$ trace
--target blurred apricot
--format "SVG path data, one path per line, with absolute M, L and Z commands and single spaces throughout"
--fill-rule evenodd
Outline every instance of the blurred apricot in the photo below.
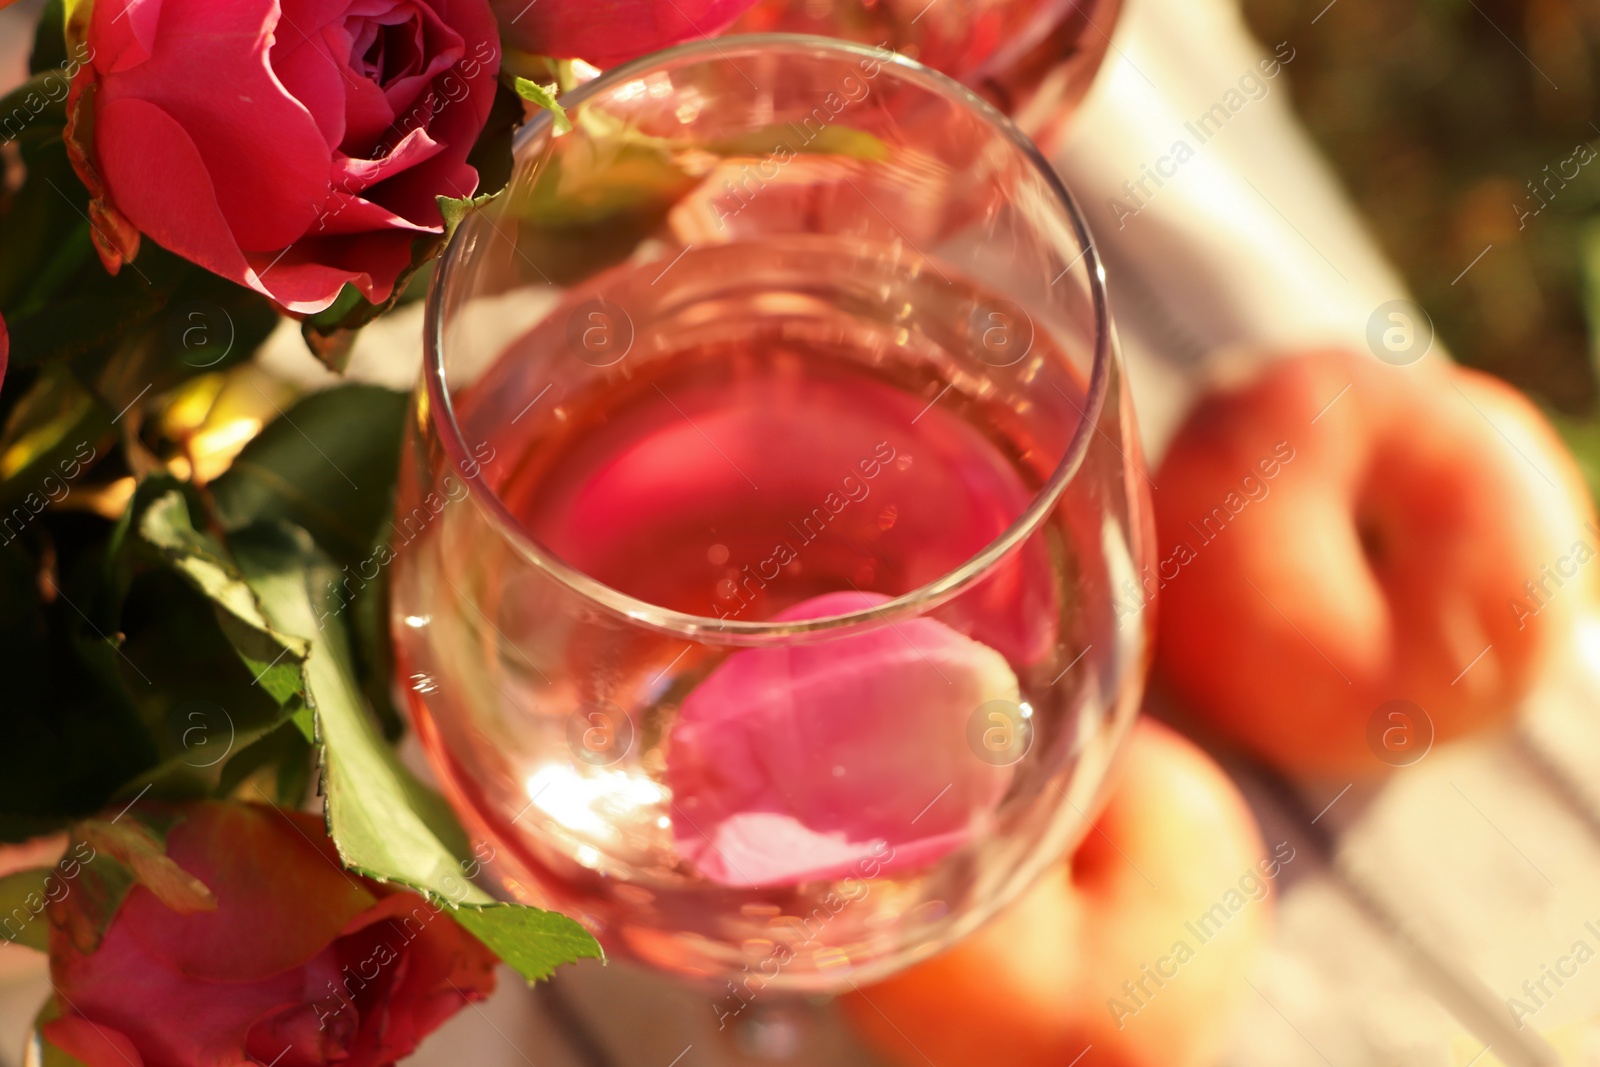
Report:
M 1579 472 L 1548 422 L 1528 400 L 1500 380 L 1438 361 L 1394 367 L 1365 354 L 1324 350 L 1281 360 L 1250 382 L 1205 397 L 1181 429 L 1156 476 L 1160 598 L 1157 676 L 1207 725 L 1285 769 L 1308 773 L 1379 771 L 1425 754 L 1426 745 L 1491 725 L 1511 715 L 1600 576 L 1600 533 Z M 1398 701 L 1411 709 L 1390 727 L 1382 709 Z
M 841 999 L 846 1016 L 869 1043 L 897 1064 L 948 1067 L 1204 1067 L 1220 1056 L 1246 976 L 1268 931 L 1272 886 L 1296 854 L 1287 843 L 1267 854 L 1250 811 L 1229 779 L 1203 752 L 1169 729 L 1146 719 L 1137 725 L 1115 792 L 1076 855 L 1053 869 L 1017 903 L 975 934 L 938 957 Z

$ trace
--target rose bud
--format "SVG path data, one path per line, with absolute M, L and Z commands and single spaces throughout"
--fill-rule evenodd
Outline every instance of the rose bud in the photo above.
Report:
M 706 38 L 724 29 L 753 4 L 754 0 L 537 0 L 492 0 L 507 41 L 525 53 L 565 59 L 577 58 L 604 69 L 683 41 Z
M 436 197 L 472 196 L 479 177 L 466 158 L 486 124 L 501 63 L 496 25 L 485 0 L 97 0 L 86 28 L 86 62 L 72 82 L 68 150 L 91 195 L 92 238 L 109 271 L 136 255 L 141 233 L 188 260 L 270 297 L 295 314 L 323 310 L 349 282 L 370 302 L 383 303 L 412 261 L 412 241 L 444 233 Z
M 672 790 L 677 847 L 707 879 L 734 886 L 773 886 L 841 876 L 865 860 L 882 856 L 884 870 L 924 866 L 967 842 L 996 808 L 1011 782 L 1012 768 L 981 760 L 967 745 L 968 722 L 974 711 L 991 700 L 1018 701 L 1018 682 L 1003 655 L 932 618 L 921 617 L 815 644 L 740 650 L 731 655 L 689 694 L 672 729 L 665 773 Z M 874 608 L 890 599 L 878 593 L 840 592 L 809 599 L 778 615 L 777 620 L 815 618 Z
M 219 1067 L 253 1061 L 278 1067 L 306 1067 L 337 1062 L 343 1067 L 376 1067 L 396 1062 L 463 1005 L 494 990 L 496 958 L 433 903 L 344 871 L 318 817 L 248 804 L 209 802 L 183 806 L 166 839 L 166 856 L 214 898 L 214 910 L 172 910 L 143 879 L 128 894 L 91 952 L 73 930 L 96 905 L 81 885 L 52 907 L 51 969 L 60 1015 L 42 1028 L 46 1040 L 91 1067 Z M 103 846 L 84 866 L 115 863 Z

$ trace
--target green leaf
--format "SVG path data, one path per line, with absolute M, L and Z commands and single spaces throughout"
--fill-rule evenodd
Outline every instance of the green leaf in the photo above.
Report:
M 0 939 L 43 951 L 48 951 L 49 920 L 46 911 L 48 900 L 49 881 L 55 873 L 51 867 L 17 872 L 0 879 Z
M 55 68 L 63 68 L 67 62 L 67 50 L 65 40 L 65 6 L 62 0 L 48 0 L 41 13 L 29 62 L 30 73 L 37 74 Z
M 600 958 L 601 954 L 593 938 L 576 922 L 559 913 L 511 904 L 490 904 L 479 906 L 462 906 L 453 915 L 461 925 L 500 956 L 502 960 L 530 981 L 547 978 L 559 964 L 585 958 Z
M 455 876 L 461 854 L 468 852 L 468 842 L 447 805 L 400 764 L 367 715 L 353 672 L 346 626 L 327 590 L 336 572 L 305 531 L 285 524 L 264 524 L 236 534 L 231 541 L 240 568 L 273 624 L 288 633 L 302 635 L 309 649 L 305 664 L 306 686 L 323 748 L 324 790 L 335 841 L 350 865 L 377 872 L 374 877 L 391 878 L 443 894 L 442 878 Z
M 260 671 L 256 682 L 282 702 L 300 693 L 298 663 L 308 651 L 305 641 L 277 632 L 262 613 L 253 592 L 220 545 L 194 528 L 182 493 L 173 490 L 153 501 L 138 524 L 142 537 L 160 551 L 172 567 L 227 614 L 222 617 L 230 639 L 249 668 Z M 244 626 L 226 627 L 228 619 Z
M 144 539 L 162 551 L 174 568 L 190 579 L 199 590 L 242 621 L 266 632 L 270 629 L 250 590 L 217 543 L 194 528 L 181 491 L 171 490 L 151 503 L 139 523 L 140 532 Z
M 111 413 L 122 411 L 138 398 L 165 393 L 200 375 L 220 371 L 250 358 L 280 322 L 280 317 L 266 297 L 207 272 L 171 262 L 176 258 L 149 242 L 138 263 L 163 293 L 171 291 L 156 312 L 129 327 L 110 343 L 87 351 L 73 360 L 80 377 L 94 386 Z M 142 279 L 123 279 L 126 286 L 145 287 Z
M 95 258 L 85 222 L 88 197 L 71 166 L 61 134 L 63 126 L 60 120 L 50 122 L 36 121 L 26 128 L 18 142 L 27 177 L 0 216 L 0 247 L 6 254 L 0 257 L 0 307 L 13 334 L 11 357 L 20 367 L 29 356 L 15 336 L 17 319 L 31 310 L 22 304 L 23 295 L 36 283 L 40 263 L 45 262 L 64 245 L 76 242 L 89 258 Z M 0 140 L 8 136 L 4 120 L 0 118 Z M 9 116 L 10 109 L 0 113 Z
M 346 385 L 309 395 L 256 436 L 211 487 L 216 513 L 225 529 L 236 530 L 263 521 L 284 520 L 304 528 L 342 565 L 359 572 L 354 589 L 370 574 L 374 543 L 385 533 L 391 512 L 407 401 L 405 394 L 369 385 Z
M 887 146 L 874 135 L 849 126 L 835 125 L 803 138 L 796 126 L 776 124 L 703 144 L 648 135 L 591 103 L 578 109 L 578 123 L 590 136 L 554 141 L 532 185 L 512 208 L 519 217 L 546 228 L 586 227 L 622 216 L 658 218 L 700 181 L 677 162 L 676 155 L 696 150 L 726 156 L 766 156 L 785 148 L 792 154 L 834 155 L 877 162 L 888 157 Z
M 124 265 L 116 277 L 106 273 L 92 252 L 83 214 L 84 191 L 69 169 L 50 186 L 50 173 L 30 174 L 18 196 L 19 203 L 0 225 L 0 301 L 11 335 L 11 356 L 14 367 L 28 367 L 59 360 L 82 361 L 79 372 L 86 382 L 103 375 L 114 354 L 123 353 L 130 372 L 141 379 L 128 390 L 129 398 L 150 386 L 163 388 L 205 368 L 187 364 L 167 345 L 169 321 L 163 312 L 180 312 L 190 304 L 185 295 L 197 285 L 205 290 L 239 289 L 146 240 L 137 260 Z M 40 264 L 51 264 L 64 253 L 60 245 L 77 243 L 71 254 L 75 269 L 45 268 L 56 279 L 48 289 L 40 286 Z M 171 377 L 157 381 L 151 369 L 163 370 Z M 248 346 L 241 345 L 235 360 L 249 356 Z M 264 298 L 251 294 L 257 307 L 265 307 Z M 108 400 L 115 412 L 127 402 Z
M 183 576 L 163 567 L 147 569 L 133 580 L 121 617 L 128 636 L 123 649 L 145 677 L 131 679 L 127 690 L 156 746 L 161 762 L 125 785 L 118 793 L 129 798 L 153 783 L 158 797 L 173 799 L 204 796 L 215 792 L 231 757 L 279 728 L 295 729 L 289 720 L 302 704 L 296 665 L 280 644 L 222 613 Z M 262 670 L 245 665 L 261 655 L 252 651 L 254 642 L 283 660 L 261 680 L 278 690 L 275 694 L 255 680 Z M 280 675 L 275 668 L 289 663 L 288 675 Z
M 513 79 L 520 77 L 539 82 L 554 82 L 564 90 L 572 87 L 569 61 L 520 50 L 514 44 L 506 43 L 502 50 L 500 77 L 502 85 L 508 84 Z
M 572 125 L 563 107 L 557 101 L 557 89 L 553 85 L 548 87 L 524 77 L 515 77 L 513 87 L 520 97 L 552 113 L 556 130 L 561 133 L 571 132 Z
M 313 354 L 330 369 L 342 374 L 346 368 L 359 330 L 400 303 L 416 298 L 415 282 L 428 276 L 425 270 L 442 249 L 448 236 L 448 230 L 444 233 L 421 235 L 412 242 L 412 262 L 399 273 L 389 297 L 378 303 L 369 302 L 352 284 L 344 285 L 335 301 L 326 309 L 304 319 L 301 324 L 302 335 Z
M 77 602 L 91 615 L 104 618 L 103 628 L 122 632 L 119 657 L 121 690 L 142 723 L 155 758 L 115 792 L 124 799 L 145 795 L 172 800 L 199 798 L 215 793 L 229 757 L 289 722 L 303 704 L 298 655 L 262 625 L 258 610 L 221 545 L 194 530 L 184 489 L 169 477 L 146 478 L 107 542 L 98 591 Z
M 504 190 L 510 179 L 514 167 L 513 144 L 516 132 L 524 120 L 525 109 L 519 95 L 504 83 L 507 73 L 503 67 L 485 126 L 466 161 L 478 172 L 479 178 L 474 194 L 481 195 L 494 195 Z M 459 195 L 464 190 L 453 190 Z
M 355 285 L 347 283 L 342 286 L 333 303 L 323 310 L 308 317 L 306 321 L 315 323 L 322 327 L 335 328 L 363 308 L 377 307 L 366 301 L 361 292 Z
M 587 227 L 619 219 L 641 218 L 653 221 L 661 219 L 671 207 L 699 181 L 677 165 L 660 145 L 640 142 L 598 142 L 588 139 L 564 139 L 556 143 L 531 185 L 524 188 L 508 208 L 511 213 L 540 227 L 553 229 Z
M 347 283 L 341 289 L 334 302 L 327 308 L 304 319 L 301 324 L 302 335 L 313 354 L 328 367 L 338 373 L 343 373 L 347 366 L 359 330 L 394 305 L 394 299 L 377 305 L 367 300 L 355 286 Z M 395 294 L 399 293 L 401 284 L 397 280 Z
M 291 720 L 242 749 L 226 764 L 216 789 L 216 796 L 225 797 L 240 792 L 249 777 L 267 768 L 276 768 L 274 787 L 274 802 L 283 807 L 298 808 L 303 804 L 310 783 L 314 737 L 309 737 L 302 731 L 299 721 Z
M 19 141 L 30 127 L 64 126 L 66 119 L 66 84 L 59 71 L 41 70 L 0 98 L 0 138 Z
M 415 779 L 381 737 L 361 698 L 343 618 L 330 611 L 326 591 L 335 569 L 303 530 L 281 524 L 254 527 L 230 538 L 239 566 L 275 628 L 302 637 L 311 647 L 305 663 L 306 688 L 314 708 L 322 751 L 323 790 L 330 833 L 345 865 L 371 878 L 400 883 L 457 908 L 457 918 L 477 937 L 532 982 L 562 963 L 600 955 L 599 947 L 578 923 L 557 914 L 499 903 L 461 876 L 471 858 L 467 837 L 442 798 Z
M 88 219 L 84 218 L 75 223 L 69 223 L 70 229 L 56 246 L 48 251 L 43 259 L 36 264 L 30 280 L 18 299 L 13 314 L 19 317 L 31 314 L 46 305 L 51 295 L 65 289 L 78 274 L 88 269 L 96 259 L 90 235 L 91 227 Z
M 89 814 L 106 802 L 122 784 L 157 761 L 155 746 L 127 692 L 125 670 L 141 684 L 112 637 L 116 627 L 90 618 L 99 615 L 87 565 L 76 568 L 71 577 L 42 570 L 40 562 L 16 540 L 0 548 L 0 678 L 4 678 L 4 743 L 0 745 L 0 841 L 15 841 L 63 827 L 73 817 Z
M 385 737 L 393 744 L 404 734 L 404 720 L 393 699 L 396 669 L 389 627 L 391 604 L 391 568 L 384 566 L 374 580 L 368 581 L 357 591 L 349 609 L 351 635 L 358 676 L 367 701 L 379 721 Z M 369 557 L 375 561 L 390 558 L 379 553 L 387 551 L 390 530 L 386 527 Z
M 132 329 L 152 317 L 166 301 L 165 293 L 151 292 L 133 292 L 118 296 L 86 296 L 55 301 L 28 313 L 9 318 L 14 356 L 22 367 L 52 360 L 77 357 L 124 336 Z
M 496 210 L 500 231 L 516 241 L 519 253 L 539 272 L 556 285 L 571 284 L 628 258 L 645 238 L 660 227 L 671 209 L 698 181 L 676 165 L 661 148 L 648 144 L 624 144 L 600 158 L 592 142 L 569 138 L 561 140 L 541 167 L 534 181 L 515 190 Z
M 0 672 L 5 743 L 0 745 L 0 840 L 17 840 L 51 831 L 140 793 L 175 799 L 212 793 L 228 756 L 303 713 L 302 643 L 272 634 L 222 546 L 194 528 L 185 496 L 170 479 L 151 477 L 140 487 L 123 520 L 114 527 L 84 515 L 30 510 L 27 499 L 0 512 Z M 308 773 L 303 746 L 297 767 L 287 762 L 279 767 L 286 792 Z M 55 425 L 51 416 L 29 422 L 34 429 Z M 81 402 L 59 405 L 70 414 Z
M 0 745 L 0 840 L 16 840 L 62 828 L 67 823 L 142 794 L 173 799 L 211 794 L 229 756 L 286 723 L 304 709 L 298 645 L 269 632 L 221 545 L 194 530 L 183 494 L 170 479 L 151 477 L 141 486 L 122 521 L 109 529 L 101 520 L 45 512 L 0 552 L 0 671 L 5 743 Z M 31 542 L 49 547 L 50 555 L 35 556 L 24 547 Z
M 69 47 L 82 43 L 87 34 L 87 24 L 92 12 L 94 0 L 63 0 L 66 39 Z
M 111 416 L 79 382 L 66 365 L 56 363 L 39 376 L 15 404 L 0 435 L 0 506 L 8 508 L 23 501 L 31 514 L 41 509 L 45 500 L 66 498 L 89 465 L 105 454 L 113 434 Z M 19 530 L 14 526 L 5 531 L 13 537 Z
M 437 197 L 437 203 L 445 221 L 447 235 L 452 236 L 463 220 L 470 214 L 497 199 L 499 193 L 491 193 L 468 198 Z

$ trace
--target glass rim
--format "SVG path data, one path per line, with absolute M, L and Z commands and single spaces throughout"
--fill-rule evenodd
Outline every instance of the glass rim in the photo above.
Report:
M 635 624 L 690 640 L 739 645 L 764 644 L 774 639 L 829 635 L 906 619 L 947 601 L 977 582 L 1040 527 L 1080 468 L 1105 404 L 1114 353 L 1104 270 L 1080 208 L 1054 169 L 1035 144 L 998 109 L 959 82 L 898 52 L 839 39 L 803 34 L 767 33 L 717 37 L 673 46 L 617 66 L 561 96 L 563 107 L 574 107 L 607 90 L 650 71 L 676 68 L 699 59 L 732 63 L 732 58 L 780 50 L 850 60 L 873 59 L 901 78 L 973 112 L 1012 144 L 1043 180 L 1082 248 L 1076 260 L 1084 261 L 1094 317 L 1093 361 L 1080 423 L 1048 480 L 1033 493 L 1027 507 L 989 543 L 955 568 L 910 591 L 879 604 L 840 614 L 790 621 L 732 620 L 677 611 L 624 593 L 574 567 L 539 543 L 481 477 L 457 419 L 444 368 L 444 297 L 466 244 L 462 233 L 473 221 L 470 216 L 449 240 L 430 284 L 425 304 L 423 378 L 428 400 L 428 417 L 444 451 L 458 470 L 476 472 L 465 480 L 470 495 L 496 530 L 524 559 L 586 601 Z M 512 154 L 553 127 L 553 113 L 542 109 L 516 133 Z

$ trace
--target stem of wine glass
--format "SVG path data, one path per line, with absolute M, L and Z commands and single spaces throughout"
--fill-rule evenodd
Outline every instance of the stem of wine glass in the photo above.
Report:
M 610 1055 L 568 995 L 559 976 L 552 976 L 540 989 L 545 1013 L 558 1031 L 572 1057 L 587 1067 L 621 1067 L 620 1062 Z
M 811 1042 L 811 1034 L 815 1027 L 813 1001 L 802 996 L 778 994 L 771 999 L 753 1003 L 748 1010 L 742 1013 L 732 1026 L 723 1031 L 739 1052 L 749 1058 L 766 1062 L 782 1062 L 797 1059 Z
M 752 1004 L 718 1032 L 728 1052 L 737 1060 L 764 1063 L 794 1062 L 806 1055 L 814 1045 L 817 1026 L 816 1014 L 829 998 L 799 994 L 774 993 Z M 538 994 L 544 1013 L 558 1033 L 573 1059 L 587 1067 L 623 1067 L 622 1062 L 612 1055 L 570 995 L 558 975 L 541 985 Z

